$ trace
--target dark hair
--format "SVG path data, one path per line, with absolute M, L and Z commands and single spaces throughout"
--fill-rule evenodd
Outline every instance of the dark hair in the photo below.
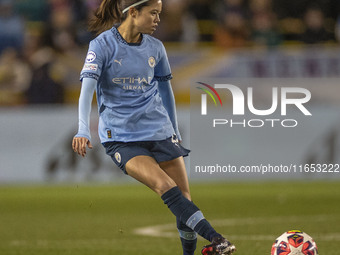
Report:
M 115 24 L 123 22 L 127 16 L 127 11 L 123 15 L 122 10 L 138 2 L 140 0 L 103 0 L 100 5 L 94 13 L 93 17 L 89 23 L 89 30 L 98 34 L 99 34 L 111 28 Z M 138 10 L 140 10 L 145 6 L 149 5 L 149 0 L 143 3 L 134 7 Z

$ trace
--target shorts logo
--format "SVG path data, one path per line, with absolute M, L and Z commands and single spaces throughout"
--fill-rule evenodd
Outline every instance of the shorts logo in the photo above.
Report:
M 92 63 L 90 62 L 92 62 L 96 59 L 96 55 L 95 52 L 91 51 L 89 51 L 86 58 L 86 62 Z
M 116 152 L 114 155 L 115 158 L 118 163 L 121 163 L 121 156 L 119 152 Z
M 178 144 L 178 139 L 176 134 L 172 134 L 174 135 L 171 137 L 172 144 L 173 142 L 176 146 L 180 146 Z
M 151 58 L 150 56 L 148 62 L 150 67 L 153 68 L 155 67 L 156 63 L 155 58 L 151 56 Z
M 83 71 L 97 71 L 98 67 L 98 65 L 96 64 L 85 64 L 83 68 Z

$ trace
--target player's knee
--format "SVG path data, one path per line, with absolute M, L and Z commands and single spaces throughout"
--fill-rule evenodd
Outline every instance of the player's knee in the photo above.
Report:
M 163 181 L 162 181 L 158 183 L 154 189 L 154 190 L 157 194 L 161 196 L 162 195 L 169 190 L 176 186 L 176 183 L 171 179 Z

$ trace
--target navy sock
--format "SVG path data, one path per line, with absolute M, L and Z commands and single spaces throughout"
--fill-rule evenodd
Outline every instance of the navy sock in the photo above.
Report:
M 183 251 L 183 255 L 194 255 L 194 253 L 196 249 L 197 240 L 197 236 L 196 232 L 195 232 L 187 226 L 177 218 L 176 217 L 177 223 L 177 228 L 179 232 L 180 238 L 182 245 Z
M 217 233 L 214 229 L 204 217 L 202 213 L 196 205 L 183 196 L 179 188 L 176 186 L 163 194 L 161 197 L 164 202 L 175 216 L 176 216 L 178 220 L 186 224 L 188 227 L 196 232 L 204 238 L 211 241 L 213 237 L 218 236 L 222 236 Z

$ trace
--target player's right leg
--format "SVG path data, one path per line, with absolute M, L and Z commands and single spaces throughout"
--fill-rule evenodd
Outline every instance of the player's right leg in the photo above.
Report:
M 160 166 L 171 179 L 173 179 L 181 191 L 184 197 L 191 201 L 191 197 L 189 188 L 189 184 L 183 157 L 179 157 L 169 161 L 164 161 L 159 163 Z M 176 217 L 176 223 L 180 238 L 181 243 L 182 245 L 183 255 L 194 255 L 196 249 L 197 243 L 197 236 L 196 232 L 191 229 L 186 224 L 182 222 Z

